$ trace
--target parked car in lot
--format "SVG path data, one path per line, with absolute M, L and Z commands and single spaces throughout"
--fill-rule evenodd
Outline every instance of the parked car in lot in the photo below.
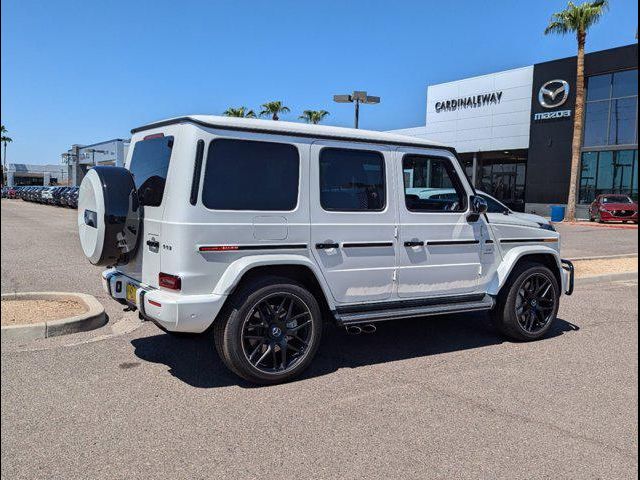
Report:
M 7 198 L 12 199 L 16 198 L 17 191 L 15 187 L 2 187 L 2 198 Z
M 61 204 L 68 207 L 73 208 L 78 208 L 78 195 L 79 187 L 71 187 L 62 194 L 61 200 Z
M 62 206 L 62 198 L 63 194 L 71 187 L 62 187 L 62 186 L 56 188 L 53 193 L 53 204 L 58 206 Z
M 514 223 L 521 226 L 529 224 L 533 227 L 537 227 L 553 231 L 555 231 L 555 227 L 551 224 L 549 220 L 538 215 L 514 211 L 504 204 L 484 191 L 476 190 L 477 195 L 484 199 L 487 204 L 487 215 L 490 222 L 499 224 L 502 223 Z M 454 202 L 457 198 L 457 194 L 454 188 L 425 189 L 421 188 L 407 189 L 407 196 L 415 197 L 421 200 L 427 200 L 431 202 Z
M 166 331 L 199 333 L 212 328 L 215 346 L 228 369 L 256 384 L 272 384 L 295 378 L 310 364 L 317 350 L 326 318 L 353 333 L 375 330 L 375 322 L 462 312 L 489 311 L 500 331 L 516 340 L 536 340 L 546 335 L 556 318 L 561 295 L 573 293 L 573 266 L 561 258 L 559 233 L 509 214 L 509 222 L 490 220 L 486 200 L 475 194 L 453 149 L 412 137 L 327 126 L 208 116 L 190 116 L 163 121 L 134 129 L 125 168 L 96 166 L 88 171 L 79 190 L 78 226 L 82 249 L 91 263 L 108 267 L 102 274 L 105 289 L 113 299 L 134 309 Z M 430 199 L 428 191 L 455 191 L 454 197 Z
M 31 186 L 26 186 L 20 193 L 20 198 L 25 201 L 31 201 L 31 197 L 33 190 L 37 187 Z
M 53 193 L 55 189 L 55 187 L 44 187 L 41 192 L 39 201 L 42 203 L 48 204 L 52 203 L 53 199 Z
M 38 187 L 36 186 L 32 186 L 28 187 L 23 195 L 22 199 L 26 201 L 34 201 L 35 190 L 36 191 Z
M 611 222 L 613 221 L 627 223 L 629 222 L 638 223 L 638 203 L 632 200 L 628 195 L 612 194 L 598 195 L 589 208 L 589 217 L 591 222 L 596 221 L 599 223 Z
M 26 187 L 20 186 L 16 186 L 15 189 L 15 197 L 16 199 L 21 198 L 21 194 L 23 190 Z

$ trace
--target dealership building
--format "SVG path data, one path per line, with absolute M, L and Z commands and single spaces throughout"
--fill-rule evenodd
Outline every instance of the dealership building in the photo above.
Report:
M 101 165 L 123 167 L 130 143 L 130 139 L 113 139 L 88 145 L 72 145 L 70 149 L 61 154 L 63 162 L 67 165 L 70 184 L 76 186 L 80 184 L 87 171 L 94 166 Z
M 428 86 L 426 126 L 397 130 L 393 132 L 425 138 L 455 147 L 468 177 L 476 187 L 498 198 L 515 210 L 548 214 L 550 205 L 566 205 L 569 188 L 573 127 L 575 111 L 576 56 L 476 77 Z M 622 193 L 631 195 L 637 200 L 638 188 L 638 56 L 637 44 L 590 53 L 585 56 L 585 78 L 586 96 L 577 215 L 586 217 L 586 207 L 599 193 Z
M 66 185 L 75 186 L 79 185 L 87 171 L 93 166 L 102 165 L 123 166 L 130 143 L 130 139 L 114 139 L 88 145 L 74 144 L 65 152 L 60 155 L 63 163 L 56 165 L 45 165 L 8 163 L 7 168 L 7 186 L 50 185 Z

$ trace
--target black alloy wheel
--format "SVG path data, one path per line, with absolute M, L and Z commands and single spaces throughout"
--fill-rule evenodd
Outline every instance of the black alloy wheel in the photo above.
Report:
M 247 280 L 232 294 L 214 322 L 213 334 L 216 348 L 223 363 L 233 372 L 252 383 L 264 385 L 280 383 L 292 380 L 303 372 L 312 361 L 320 344 L 323 327 L 323 321 L 321 309 L 317 299 L 306 287 L 289 278 L 274 276 L 265 276 Z
M 522 283 L 518 291 L 515 303 L 515 313 L 519 324 L 526 333 L 534 335 L 542 331 L 550 321 L 554 318 L 557 307 L 557 296 L 556 291 L 551 281 L 546 275 L 539 273 L 534 273 L 527 277 Z
M 245 319 L 242 328 L 242 346 L 245 359 L 256 369 L 265 374 L 286 373 L 294 369 L 306 357 L 312 338 L 312 331 L 313 327 L 310 309 L 300 297 L 288 292 L 278 292 L 270 295 L 262 299 L 252 307 Z

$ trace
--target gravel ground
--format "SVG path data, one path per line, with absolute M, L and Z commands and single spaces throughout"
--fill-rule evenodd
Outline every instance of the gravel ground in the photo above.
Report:
M 208 336 L 174 337 L 147 323 L 132 331 L 118 329 L 131 315 L 104 301 L 112 318 L 109 326 L 87 334 L 77 334 L 20 345 L 3 343 L 1 368 L 2 450 L 2 479 L 171 478 L 358 478 L 385 479 L 466 478 L 515 479 L 638 478 L 638 358 L 637 281 L 578 286 L 575 295 L 563 299 L 558 320 L 547 339 L 531 343 L 509 343 L 493 332 L 486 315 L 463 315 L 383 323 L 375 335 L 348 336 L 341 330 L 327 327 L 317 359 L 299 382 L 257 389 L 225 371 Z M 2 201 L 2 290 L 13 280 L 30 289 L 100 291 L 97 273 L 80 255 L 72 227 L 74 213 L 44 206 L 26 206 L 17 220 L 10 216 Z M 46 231 L 41 227 L 47 218 L 53 221 Z
M 87 311 L 86 306 L 78 301 L 70 300 L 3 300 L 1 306 L 1 325 L 15 325 L 37 323 L 78 315 Z
M 638 271 L 638 257 L 603 259 L 574 261 L 575 273 L 577 278 L 584 277 L 588 277 L 600 275 L 625 273 L 636 272 Z

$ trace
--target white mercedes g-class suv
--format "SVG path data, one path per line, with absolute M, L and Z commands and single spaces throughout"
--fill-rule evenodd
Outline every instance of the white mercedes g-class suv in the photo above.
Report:
M 352 331 L 373 330 L 373 322 L 473 311 L 489 311 L 501 332 L 516 340 L 535 340 L 547 334 L 556 316 L 561 295 L 573 290 L 573 266 L 559 256 L 559 234 L 532 222 L 488 221 L 485 204 L 467 181 L 453 149 L 421 139 L 370 131 L 283 122 L 209 116 L 189 116 L 162 121 L 134 129 L 125 168 L 99 166 L 89 170 L 80 187 L 78 217 L 79 235 L 83 251 L 93 264 L 110 267 L 102 273 L 108 295 L 169 332 L 204 332 L 212 328 L 216 350 L 227 367 L 248 381 L 263 384 L 282 382 L 301 374 L 317 352 L 325 319 L 330 319 Z

